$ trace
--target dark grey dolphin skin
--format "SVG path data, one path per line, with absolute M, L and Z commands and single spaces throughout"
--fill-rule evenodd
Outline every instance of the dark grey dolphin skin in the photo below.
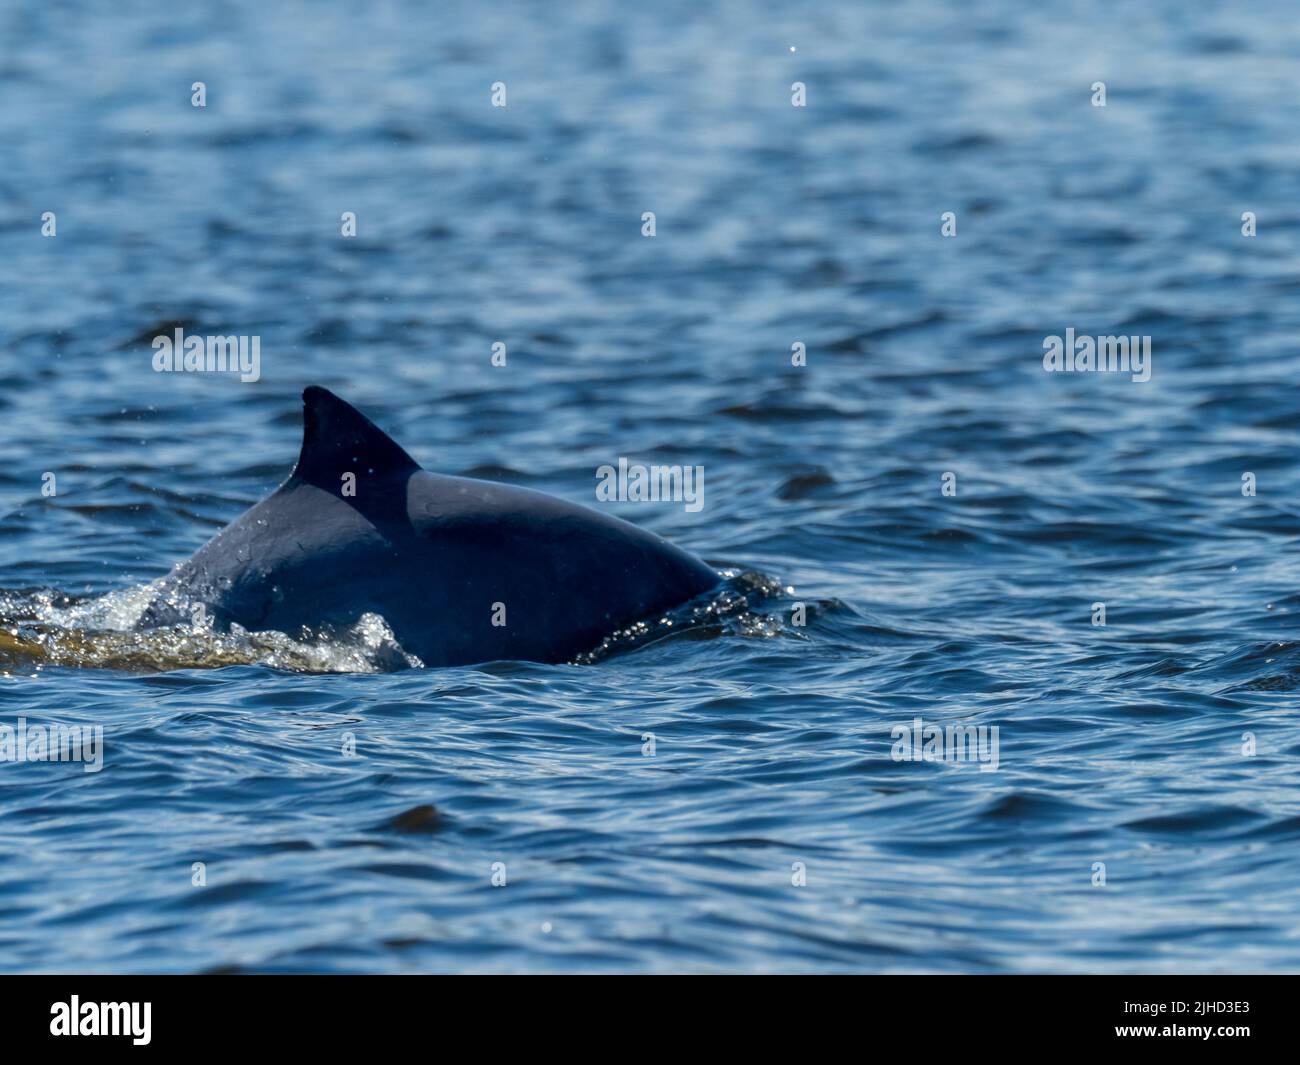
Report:
M 304 390 L 304 436 L 299 460 L 288 480 L 172 571 L 136 626 L 146 628 L 188 621 L 201 603 L 219 631 L 235 623 L 249 630 L 278 630 L 295 636 L 303 626 L 350 625 L 367 611 L 382 615 L 405 651 L 436 667 L 509 659 L 562 663 L 597 646 L 607 634 L 672 608 L 718 585 L 721 577 L 705 563 L 654 534 L 619 519 L 524 488 L 424 471 L 402 448 L 353 407 L 325 389 L 313 386 Z M 355 495 L 344 494 L 345 474 L 355 474 Z M 505 626 L 493 623 L 497 603 L 505 605 Z

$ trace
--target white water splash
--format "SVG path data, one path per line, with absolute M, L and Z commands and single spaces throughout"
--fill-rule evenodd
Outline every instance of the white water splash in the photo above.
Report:
M 404 651 L 384 617 L 369 612 L 347 627 L 324 627 L 292 635 L 276 631 L 250 631 L 234 625 L 227 633 L 214 631 L 210 621 L 137 631 L 133 628 L 160 588 L 156 582 L 80 601 L 47 589 L 33 592 L 0 591 L 0 666 L 7 672 L 63 666 L 153 671 L 255 664 L 288 671 L 319 673 L 377 673 L 424 666 L 420 659 Z

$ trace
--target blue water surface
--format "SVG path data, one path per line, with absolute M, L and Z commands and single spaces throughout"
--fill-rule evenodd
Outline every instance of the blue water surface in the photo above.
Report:
M 0 724 L 102 724 L 102 771 L 67 763 L 0 763 L 0 969 L 25 972 L 1275 971 L 1300 969 L 1300 456 L 1300 256 L 1300 24 L 1290 3 L 723 3 L 29 3 L 0 6 Z M 327 386 L 364 409 L 429 469 L 506 480 L 595 506 L 595 469 L 619 459 L 704 466 L 706 505 L 616 503 L 609 507 L 733 573 L 734 600 L 711 622 L 575 664 L 396 670 L 375 643 L 195 633 L 164 647 L 122 632 L 122 593 L 159 577 L 286 476 L 298 451 L 302 387 Z M 261 379 L 153 372 L 151 339 L 175 329 L 261 337 Z M 1043 371 L 1043 340 L 1066 332 L 1151 336 L 1152 377 Z M 892 730 L 915 722 L 999 728 L 999 763 L 897 761 Z

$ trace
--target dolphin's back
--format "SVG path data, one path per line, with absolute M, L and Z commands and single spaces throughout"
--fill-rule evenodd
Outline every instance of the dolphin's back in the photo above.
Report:
M 512 658 L 560 663 L 594 647 L 607 634 L 685 602 L 718 584 L 718 575 L 699 559 L 628 522 L 529 489 L 423 471 L 401 448 L 353 408 L 321 388 L 304 392 L 305 428 L 302 453 L 290 480 L 223 530 L 163 582 L 163 592 L 141 619 L 144 626 L 173 622 L 201 602 L 218 625 L 296 633 L 305 626 L 349 625 L 368 612 L 382 615 L 405 650 L 432 667 Z
M 447 634 L 462 658 L 482 646 L 499 646 L 497 657 L 551 661 L 566 660 L 596 645 L 607 634 L 689 600 L 715 586 L 720 578 L 707 565 L 652 533 L 614 517 L 531 490 L 466 478 L 441 476 L 421 471 L 408 482 L 408 499 L 413 529 L 435 557 L 449 619 L 455 620 L 455 632 Z M 493 614 L 503 604 L 507 625 L 492 625 Z

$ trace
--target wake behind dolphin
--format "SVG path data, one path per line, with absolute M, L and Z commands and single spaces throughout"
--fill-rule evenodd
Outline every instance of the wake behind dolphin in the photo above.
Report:
M 299 461 L 286 482 L 222 531 L 160 582 L 136 626 L 145 629 L 209 619 L 215 629 L 276 630 L 287 634 L 323 626 L 350 627 L 368 615 L 382 616 L 402 648 L 428 666 L 462 665 L 502 659 L 565 662 L 595 648 L 608 635 L 716 588 L 722 578 L 701 560 L 628 522 L 529 489 L 428 472 L 355 408 L 322 387 L 304 390 L 304 435 Z

